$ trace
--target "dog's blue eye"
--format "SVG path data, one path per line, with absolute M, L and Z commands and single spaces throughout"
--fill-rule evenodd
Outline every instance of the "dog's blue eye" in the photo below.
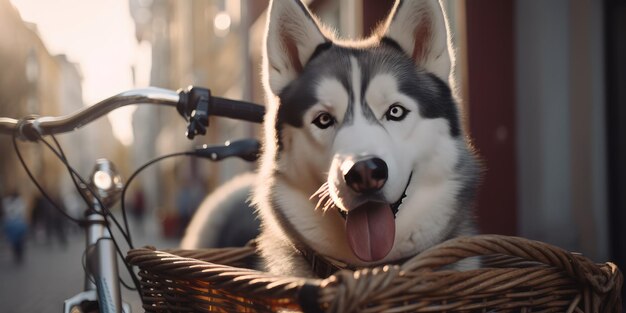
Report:
M 325 129 L 331 126 L 335 123 L 335 120 L 333 116 L 327 112 L 323 112 L 319 114 L 318 114 L 312 123 L 316 125 L 317 127 L 321 129 Z
M 396 104 L 391 105 L 385 114 L 385 118 L 388 120 L 395 121 L 400 121 L 404 119 L 410 111 L 404 107 L 396 103 Z

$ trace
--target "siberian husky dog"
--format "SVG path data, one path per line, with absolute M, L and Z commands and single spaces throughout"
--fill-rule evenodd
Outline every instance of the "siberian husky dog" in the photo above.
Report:
M 264 124 L 265 137 L 260 168 L 253 194 L 253 201 L 260 215 L 262 227 L 258 245 L 267 270 L 277 274 L 303 276 L 326 276 L 338 267 L 356 268 L 399 262 L 449 238 L 475 233 L 471 207 L 480 175 L 480 165 L 463 131 L 451 77 L 454 61 L 446 18 L 440 3 L 435 0 L 398 0 L 389 16 L 372 37 L 361 41 L 340 41 L 319 23 L 300 0 L 273 0 L 270 5 L 265 42 L 263 77 L 268 106 Z

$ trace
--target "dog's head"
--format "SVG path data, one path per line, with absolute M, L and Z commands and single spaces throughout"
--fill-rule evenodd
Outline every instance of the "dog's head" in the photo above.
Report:
M 397 1 L 387 20 L 371 38 L 357 42 L 337 41 L 331 33 L 323 29 L 300 0 L 273 0 L 269 14 L 264 61 L 264 79 L 269 105 L 265 128 L 266 133 L 265 162 L 300 191 L 310 196 L 311 207 L 323 214 L 335 214 L 337 219 L 345 219 L 344 235 L 354 255 L 363 262 L 374 262 L 384 259 L 392 249 L 397 233 L 410 238 L 407 223 L 398 220 L 418 218 L 428 212 L 403 213 L 403 206 L 418 194 L 415 188 L 422 188 L 424 201 L 438 197 L 454 197 L 454 195 L 438 195 L 439 189 L 427 190 L 451 176 L 458 161 L 460 145 L 464 147 L 456 104 L 453 98 L 449 78 L 452 66 L 452 58 L 448 44 L 448 32 L 444 14 L 438 2 L 433 0 L 417 0 Z M 442 205 L 441 201 L 431 201 L 433 206 Z

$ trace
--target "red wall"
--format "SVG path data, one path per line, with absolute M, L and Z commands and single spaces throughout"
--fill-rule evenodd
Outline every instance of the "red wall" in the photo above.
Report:
M 468 82 L 469 96 L 467 98 L 470 133 L 478 150 L 485 162 L 487 170 L 485 178 L 479 193 L 477 207 L 479 224 L 482 232 L 515 235 L 517 230 L 516 223 L 517 201 L 515 113 L 514 50 L 514 4 L 512 0 L 466 0 Z

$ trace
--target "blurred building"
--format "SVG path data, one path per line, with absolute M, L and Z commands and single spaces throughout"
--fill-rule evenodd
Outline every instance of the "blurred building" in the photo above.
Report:
M 247 6 L 238 1 L 176 1 L 156 0 L 152 1 L 130 0 L 131 15 L 135 19 L 137 40 L 149 42 L 152 48 L 152 65 L 150 79 L 150 85 L 171 89 L 177 89 L 192 85 L 210 88 L 212 94 L 235 99 L 251 99 L 251 77 L 259 77 L 248 56 L 248 27 L 250 19 Z M 158 155 L 185 150 L 202 143 L 217 144 L 227 140 L 249 137 L 254 134 L 254 126 L 236 121 L 211 119 L 207 135 L 190 142 L 184 136 L 186 126 L 182 118 L 170 109 L 160 111 L 150 107 L 139 107 L 134 116 L 135 146 L 133 150 L 134 159 L 137 166 Z M 237 174 L 251 169 L 252 165 L 236 160 L 227 160 L 214 165 L 208 161 L 193 162 L 185 157 L 174 161 L 160 163 L 158 171 L 147 172 L 141 179 L 149 200 L 148 206 L 168 210 L 173 210 L 176 190 L 191 180 L 200 185 L 208 192 L 216 186 Z
M 72 166 L 83 178 L 87 178 L 93 169 L 97 158 L 107 158 L 116 164 L 123 172 L 127 172 L 126 168 L 120 168 L 126 164 L 127 150 L 112 134 L 112 127 L 108 118 L 103 117 L 70 133 L 58 135 L 58 139 L 65 152 L 69 162 Z M 58 111 L 51 115 L 68 115 L 85 108 L 82 91 L 82 73 L 79 65 L 68 60 L 66 55 L 54 55 L 58 69 L 57 77 L 58 99 Z M 84 206 L 83 200 L 79 198 L 74 185 L 69 175 L 65 172 L 57 178 L 60 194 L 68 208 L 74 212 Z
M 37 33 L 35 26 L 22 21 L 18 12 L 8 1 L 4 0 L 0 2 L 0 69 L 0 116 L 17 118 L 32 114 L 46 115 L 59 113 L 59 65 L 55 57 L 49 54 Z M 17 190 L 28 199 L 32 199 L 35 191 L 34 187 L 28 180 L 26 174 L 19 164 L 16 155 L 13 151 L 10 136 L 0 136 L 0 146 L 4 152 L 0 154 L 0 192 L 9 192 Z M 43 146 L 31 144 L 20 144 L 21 150 L 34 175 L 46 179 L 43 183 L 46 187 L 55 184 L 48 178 L 58 176 L 61 168 L 49 154 L 43 153 Z
M 581 0 L 530 1 L 465 0 L 464 5 L 465 35 L 468 48 L 463 53 L 468 65 L 467 88 L 464 94 L 468 109 L 470 133 L 478 150 L 485 160 L 487 171 L 477 204 L 480 224 L 484 232 L 518 235 L 551 243 L 572 251 L 580 252 L 597 261 L 614 260 L 622 270 L 626 267 L 626 197 L 624 192 L 626 184 L 626 130 L 625 63 L 626 1 L 603 1 Z
M 0 116 L 19 118 L 32 114 L 52 116 L 59 116 L 74 112 L 84 107 L 81 84 L 82 79 L 79 66 L 71 62 L 63 55 L 51 55 L 40 38 L 35 25 L 22 21 L 18 11 L 6 0 L 0 0 L 0 78 Z M 90 172 L 96 158 L 106 156 L 115 160 L 122 156 L 121 145 L 114 140 L 110 133 L 111 128 L 107 119 L 103 118 L 76 132 L 57 136 L 71 164 L 85 177 Z M 76 192 L 63 164 L 43 144 L 18 142 L 21 152 L 34 175 L 51 194 L 60 199 Z M 0 194 L 17 190 L 29 201 L 39 193 L 26 175 L 13 150 L 10 136 L 0 136 L 0 182 Z

